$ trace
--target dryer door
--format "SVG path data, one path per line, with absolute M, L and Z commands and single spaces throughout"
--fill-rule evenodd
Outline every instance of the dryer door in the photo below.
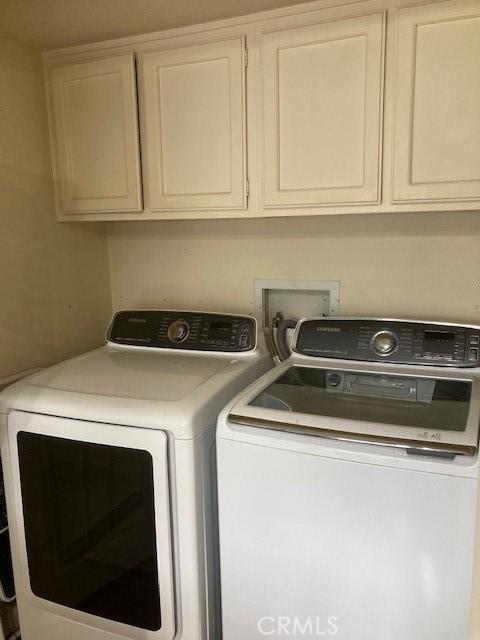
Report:
M 16 528 L 20 547 L 16 578 L 22 582 L 19 592 L 34 598 L 38 606 L 64 618 L 130 638 L 170 640 L 174 634 L 172 563 L 167 458 L 167 440 L 165 432 L 79 421 L 12 411 L 8 421 L 14 497 L 17 517 Z

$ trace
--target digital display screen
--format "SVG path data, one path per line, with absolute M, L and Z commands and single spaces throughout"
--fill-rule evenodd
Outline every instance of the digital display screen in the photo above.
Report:
M 210 340 L 228 340 L 231 334 L 232 326 L 230 322 L 215 321 L 210 323 L 208 338 Z
M 454 354 L 455 344 L 455 332 L 431 331 L 425 331 L 424 335 L 423 350 L 424 352 L 433 354 L 452 355 Z

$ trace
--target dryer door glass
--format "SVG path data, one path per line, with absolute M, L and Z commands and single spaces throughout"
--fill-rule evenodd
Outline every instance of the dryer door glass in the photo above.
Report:
M 157 630 L 161 628 L 161 618 L 156 543 L 152 457 L 148 451 L 83 442 L 21 431 L 17 436 L 26 543 L 32 592 L 39 597 L 84 612 L 144 629 Z

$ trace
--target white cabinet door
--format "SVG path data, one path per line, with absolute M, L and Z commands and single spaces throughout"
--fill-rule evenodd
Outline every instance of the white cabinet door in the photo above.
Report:
M 54 166 L 59 214 L 70 214 L 138 211 L 142 209 L 135 68 L 133 53 L 110 58 L 92 61 L 50 69 L 52 106 L 51 113 Z
M 262 43 L 264 131 L 263 157 L 264 163 L 264 206 L 269 207 L 299 207 L 349 203 L 354 204 L 377 203 L 380 197 L 379 179 L 382 117 L 384 19 L 383 13 L 369 15 L 283 30 L 264 34 Z
M 464 201 L 480 199 L 480 5 L 477 0 L 460 2 L 443 2 L 436 4 L 403 8 L 398 11 L 397 65 L 393 189 L 392 201 Z
M 146 190 L 149 208 L 153 211 L 180 209 L 223 209 L 246 208 L 245 134 L 244 37 L 230 40 L 180 48 L 145 53 L 142 60 L 143 70 L 145 109 L 144 147 L 146 151 Z

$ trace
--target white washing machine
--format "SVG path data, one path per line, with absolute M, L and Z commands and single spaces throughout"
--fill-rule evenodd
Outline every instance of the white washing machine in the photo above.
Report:
M 250 317 L 190 312 L 158 311 L 130 311 L 117 313 L 110 326 L 107 346 L 42 371 L 8 388 L 0 397 L 2 453 L 22 640 L 207 640 L 218 639 L 218 571 L 214 484 L 216 418 L 227 401 L 271 366 L 271 360 L 257 340 L 255 321 Z
M 256 381 L 220 414 L 217 435 L 223 634 L 224 640 L 273 638 L 335 637 L 342 640 L 466 640 L 480 637 L 478 571 L 474 569 L 479 538 L 477 532 L 479 460 L 478 447 L 480 409 L 479 327 L 390 320 L 321 318 L 301 321 L 295 332 L 292 358 Z

